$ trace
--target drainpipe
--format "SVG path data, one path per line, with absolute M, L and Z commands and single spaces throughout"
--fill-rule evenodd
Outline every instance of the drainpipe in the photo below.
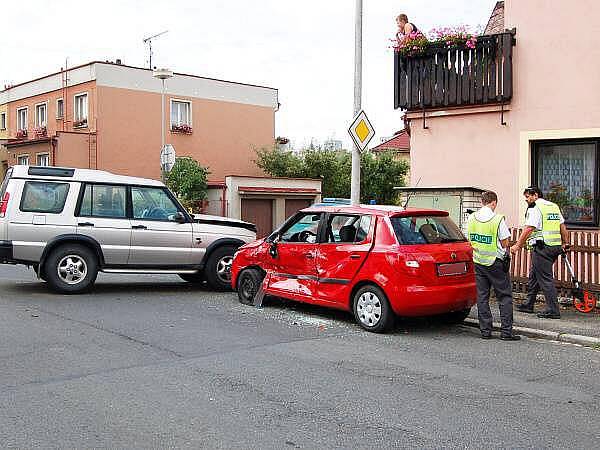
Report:
M 57 142 L 55 138 L 51 138 L 51 142 L 50 140 L 51 146 L 52 162 L 51 164 L 52 166 L 56 166 L 56 148 Z
M 222 199 L 221 197 L 222 205 L 222 215 L 223 217 L 227 217 L 226 204 L 226 196 L 227 186 L 225 185 L 226 186 L 222 186 Z

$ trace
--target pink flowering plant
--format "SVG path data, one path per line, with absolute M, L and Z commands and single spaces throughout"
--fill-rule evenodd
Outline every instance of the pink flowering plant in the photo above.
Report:
M 171 127 L 171 131 L 173 132 L 187 134 L 192 134 L 192 127 L 186 124 L 172 124 Z
M 427 49 L 434 47 L 444 47 L 448 48 L 453 47 L 460 47 L 464 46 L 471 49 L 475 48 L 477 40 L 477 35 L 469 31 L 466 26 L 461 26 L 457 27 L 451 27 L 435 28 L 425 35 L 419 31 L 410 34 L 406 36 L 397 37 L 393 41 L 393 49 L 403 56 L 416 56 L 423 55 Z
M 47 130 L 46 126 L 42 126 L 34 128 L 34 133 L 37 138 L 47 136 Z

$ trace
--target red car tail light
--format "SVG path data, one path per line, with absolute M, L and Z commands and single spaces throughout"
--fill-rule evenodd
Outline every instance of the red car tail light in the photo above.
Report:
M 8 204 L 10 197 L 10 193 L 6 191 L 3 197 L 1 202 L 0 200 L 0 216 L 1 218 L 5 217 L 6 212 L 7 210 Z

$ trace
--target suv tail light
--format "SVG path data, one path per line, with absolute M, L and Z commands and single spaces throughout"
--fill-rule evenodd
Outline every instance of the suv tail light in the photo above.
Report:
M 10 194 L 9 192 L 5 192 L 1 202 L 0 200 L 0 218 L 4 218 L 7 210 L 8 204 L 10 198 Z

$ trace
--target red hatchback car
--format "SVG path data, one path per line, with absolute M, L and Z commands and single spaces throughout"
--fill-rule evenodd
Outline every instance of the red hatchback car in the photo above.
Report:
M 392 325 L 396 316 L 419 316 L 444 314 L 450 322 L 462 322 L 476 301 L 476 291 L 471 245 L 445 211 L 379 206 L 356 206 L 312 207 L 299 211 L 268 237 L 242 246 L 235 256 L 232 268 L 232 287 L 237 290 L 240 302 L 251 305 L 262 283 L 265 294 L 345 310 L 352 311 L 358 323 L 368 331 L 383 332 Z

